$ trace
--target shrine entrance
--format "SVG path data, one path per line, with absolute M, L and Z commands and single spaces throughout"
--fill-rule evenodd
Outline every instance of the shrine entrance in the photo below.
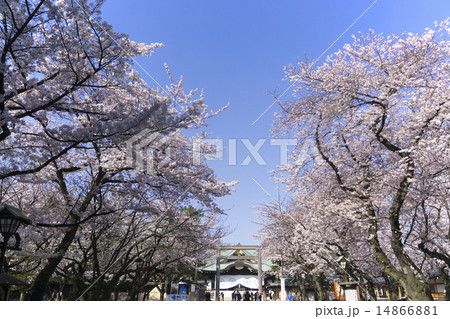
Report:
M 261 256 L 259 252 L 259 246 L 247 245 L 237 245 L 233 246 L 228 245 L 224 246 L 217 246 L 216 249 L 217 252 L 216 257 L 215 292 L 215 299 L 219 301 L 220 292 L 221 288 L 226 289 L 232 288 L 237 286 L 242 290 L 246 288 L 254 289 L 258 289 L 258 294 L 263 292 L 262 263 Z M 230 274 L 222 275 L 222 272 L 226 272 L 231 269 L 235 269 L 239 270 L 246 269 L 251 272 L 257 271 L 257 276 L 251 275 L 252 274 L 238 276 Z

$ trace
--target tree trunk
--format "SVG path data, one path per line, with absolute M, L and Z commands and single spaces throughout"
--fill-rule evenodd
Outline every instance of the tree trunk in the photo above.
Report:
M 68 278 L 67 283 L 72 286 L 71 287 L 70 292 L 69 290 L 68 300 L 73 301 L 77 299 L 83 292 L 87 287 L 83 282 L 82 277 L 83 276 L 78 276 L 74 274 Z
M 295 278 L 299 289 L 300 295 L 300 299 L 301 301 L 305 301 L 306 299 L 306 292 L 305 283 L 306 279 L 300 278 L 302 277 L 297 274 L 296 273 Z
M 127 299 L 125 300 L 129 301 L 133 301 L 137 300 L 138 294 L 139 294 L 138 291 L 137 287 L 133 287 L 133 285 L 128 291 L 127 295 Z
M 425 247 L 425 246 L 424 242 L 421 242 L 418 246 L 419 249 L 432 258 L 435 258 L 444 262 L 445 264 L 440 269 L 440 276 L 443 278 L 445 286 L 446 294 L 446 300 L 450 302 L 450 282 L 447 269 L 450 269 L 450 257 L 447 255 L 439 252 L 435 250 L 433 251 Z M 449 233 L 450 235 L 450 230 Z
M 383 272 L 401 285 L 405 290 L 406 294 L 411 300 L 420 301 L 432 301 L 433 299 L 428 284 L 423 282 L 415 276 L 414 271 L 408 263 L 407 257 L 403 252 L 403 248 L 401 245 L 401 240 L 397 237 L 399 236 L 398 232 L 400 231 L 396 222 L 392 222 L 391 226 L 393 234 L 391 240 L 391 245 L 398 260 L 401 267 L 405 269 L 407 273 L 397 270 L 396 268 L 391 262 L 381 247 L 378 237 L 378 228 L 375 211 L 370 204 L 367 209 L 369 216 L 375 218 L 370 222 L 369 233 L 369 243 L 374 253 L 375 258 Z
M 446 295 L 445 299 L 446 301 L 450 301 L 450 281 L 447 277 L 445 280 L 444 278 L 445 286 Z
M 109 300 L 110 298 L 110 291 L 106 286 L 103 278 L 101 278 L 93 285 L 88 293 L 87 292 L 88 296 L 87 299 L 91 301 L 98 301 Z M 95 279 L 97 278 L 93 278 L 93 282 Z
M 448 274 L 447 268 L 448 267 L 444 266 L 440 268 L 440 277 L 442 277 L 444 282 L 446 295 L 445 298 L 446 301 L 450 301 L 450 280 Z
M 113 293 L 112 286 L 108 284 L 103 284 L 105 285 L 102 285 L 101 295 L 100 296 L 100 300 L 105 301 L 110 301 Z M 114 297 L 115 299 L 115 294 Z
M 327 289 L 325 286 L 325 278 L 323 274 L 319 274 L 321 275 L 314 275 L 313 274 L 312 279 L 315 285 L 318 296 L 318 300 L 321 301 L 327 301 L 328 299 Z
M 71 226 L 68 231 L 64 236 L 56 251 L 56 257 L 49 258 L 47 263 L 44 267 L 39 273 L 34 281 L 33 285 L 31 289 L 31 295 L 30 300 L 39 301 L 43 299 L 49 281 L 54 273 L 56 268 L 60 262 L 70 246 L 76 234 L 78 229 L 78 225 L 74 226 Z
M 365 287 L 367 292 L 369 295 L 371 299 L 369 300 L 373 301 L 377 301 L 377 296 L 375 292 L 374 284 L 372 280 L 366 279 Z M 367 301 L 368 300 L 368 296 L 366 296 Z
M 48 283 L 51 277 L 72 243 L 78 230 L 79 226 L 80 216 L 70 212 L 68 221 L 74 225 L 66 227 L 68 229 L 60 243 L 55 251 L 56 257 L 49 258 L 47 263 L 37 276 L 31 289 L 31 300 L 39 301 L 43 299 Z M 105 175 L 101 168 L 100 169 L 95 180 L 95 181 L 80 207 L 79 212 L 85 212 L 89 204 L 97 191 L 97 186 L 101 184 L 102 179 Z M 61 192 L 65 199 L 67 207 L 71 207 L 71 203 L 68 189 L 64 179 L 63 170 L 58 170 L 56 173 L 57 177 L 57 181 L 61 190 Z
M 421 301 L 432 301 L 433 299 L 430 288 L 427 282 L 422 282 L 412 274 L 408 274 L 400 280 L 400 283 L 405 290 L 407 296 L 410 300 Z
M 157 288 L 160 292 L 160 301 L 164 301 L 165 287 L 167 286 L 163 283 L 161 286 L 161 287 L 160 289 L 158 285 L 157 287 L 159 288 Z

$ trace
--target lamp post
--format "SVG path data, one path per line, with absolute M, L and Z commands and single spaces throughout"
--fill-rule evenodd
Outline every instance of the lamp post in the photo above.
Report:
M 348 259 L 344 256 L 342 255 L 336 260 L 339 265 L 343 271 L 342 270 L 343 275 L 342 280 L 344 281 L 348 281 L 347 274 L 346 270 L 347 266 Z
M 335 261 L 338 263 L 342 270 L 342 282 L 346 282 L 350 279 L 347 278 L 347 274 L 346 270 L 347 264 L 348 259 L 344 256 L 342 255 Z M 346 300 L 346 294 L 345 289 L 343 289 L 344 291 L 344 300 Z M 340 289 L 342 289 L 342 287 L 340 284 Z
M 5 203 L 4 205 L 0 207 L 0 232 L 3 238 L 3 242 L 1 243 L 0 266 L 0 276 L 3 270 L 3 266 L 5 259 L 6 249 L 20 250 L 19 246 L 20 242 L 20 238 L 17 232 L 18 229 L 21 224 L 31 224 L 31 220 L 24 215 L 21 210 Z M 8 241 L 12 236 L 16 236 L 16 243 L 15 247 L 11 248 L 7 247 Z

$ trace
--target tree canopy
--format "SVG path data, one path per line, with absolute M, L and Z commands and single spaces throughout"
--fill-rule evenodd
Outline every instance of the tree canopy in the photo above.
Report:
M 366 272 L 371 269 L 394 280 L 403 286 L 409 298 L 416 300 L 428 300 L 432 298 L 428 286 L 428 275 L 443 266 L 448 275 L 450 239 L 449 206 L 450 133 L 449 21 L 445 20 L 422 34 L 380 35 L 372 31 L 366 35 L 355 36 L 354 41 L 327 58 L 319 67 L 307 59 L 285 69 L 287 79 L 293 82 L 295 92 L 292 98 L 281 103 L 281 111 L 273 128 L 277 134 L 294 133 L 299 143 L 288 164 L 279 169 L 279 181 L 286 184 L 293 197 L 293 204 L 284 209 L 294 218 L 283 216 L 274 207 L 261 209 L 261 213 L 270 220 L 261 236 L 270 248 L 272 223 L 285 222 L 290 231 L 290 246 L 303 257 L 295 262 L 307 267 L 305 260 L 313 264 L 314 269 L 323 271 L 323 263 L 342 255 L 347 257 L 359 271 Z M 304 160 L 306 142 L 314 145 L 308 160 Z

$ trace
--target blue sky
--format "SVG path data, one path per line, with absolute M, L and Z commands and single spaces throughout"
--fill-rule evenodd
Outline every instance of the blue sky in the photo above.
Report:
M 271 178 L 271 172 L 279 163 L 279 148 L 266 141 L 259 152 L 266 162 L 265 166 L 258 165 L 253 158 L 248 166 L 239 165 L 249 153 L 240 139 L 248 138 L 253 145 L 260 139 L 269 138 L 271 127 L 277 107 L 273 107 L 253 125 L 254 121 L 274 102 L 270 92 L 282 92 L 291 85 L 283 80 L 284 75 L 282 67 L 296 62 L 306 56 L 311 59 L 318 58 L 350 25 L 354 24 L 326 53 L 330 54 L 352 41 L 351 36 L 359 31 L 366 33 L 370 29 L 387 34 L 407 32 L 420 33 L 427 27 L 431 27 L 434 21 L 441 21 L 450 15 L 450 0 L 377 0 L 348 0 L 269 1 L 167 0 L 107 0 L 103 8 L 103 16 L 117 31 L 128 33 L 132 40 L 145 43 L 162 42 L 166 47 L 157 50 L 153 57 L 138 60 L 148 73 L 161 84 L 167 84 L 164 62 L 168 64 L 175 78 L 183 75 L 186 89 L 197 88 L 205 92 L 205 103 L 215 110 L 229 103 L 229 108 L 216 118 L 209 120 L 207 130 L 212 137 L 224 138 L 224 160 L 208 162 L 222 180 L 239 180 L 235 193 L 218 201 L 228 214 L 224 222 L 234 231 L 224 239 L 225 243 L 257 244 L 257 240 L 252 237 L 260 226 L 253 223 L 257 218 L 252 207 L 271 199 L 258 184 L 273 196 L 284 195 Z M 237 166 L 228 165 L 228 141 L 231 137 L 237 139 Z M 151 86 L 156 87 L 152 79 L 137 67 L 143 77 Z M 372 4 L 371 8 L 355 23 L 356 19 Z

